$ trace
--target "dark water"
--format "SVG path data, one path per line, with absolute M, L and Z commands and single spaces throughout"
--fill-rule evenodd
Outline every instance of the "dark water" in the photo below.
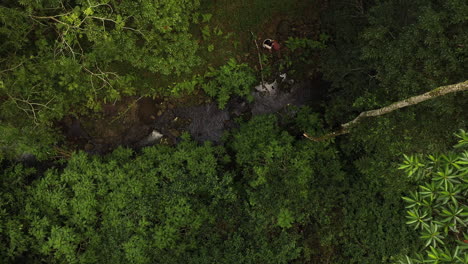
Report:
M 322 101 L 321 82 L 309 80 L 294 84 L 288 88 L 281 87 L 281 86 L 271 93 L 267 93 L 255 92 L 254 96 L 255 100 L 251 110 L 253 115 L 276 113 L 288 105 L 301 106 L 307 105 L 312 106 L 316 105 Z
M 175 106 L 158 114 L 158 108 L 159 102 L 149 98 L 140 100 L 138 106 L 138 116 L 132 119 L 134 122 L 120 125 L 118 130 L 112 131 L 106 131 L 106 126 L 100 129 L 101 133 L 107 132 L 103 135 L 88 133 L 77 118 L 66 120 L 63 131 L 68 140 L 75 143 L 78 147 L 90 153 L 99 155 L 107 153 L 119 146 L 124 146 L 138 149 L 142 147 L 157 144 L 160 140 L 160 134 L 164 135 L 161 140 L 169 144 L 177 144 L 183 132 L 189 132 L 194 140 L 201 142 L 208 141 L 220 143 L 224 132 L 237 126 L 236 118 L 241 116 L 245 120 L 254 115 L 277 113 L 289 105 L 296 106 L 311 106 L 314 111 L 320 111 L 327 85 L 319 77 L 291 84 L 279 81 L 280 85 L 275 89 L 265 92 L 253 91 L 254 101 L 250 103 L 239 97 L 233 97 L 228 103 L 225 109 L 219 109 L 215 102 L 192 106 Z M 27 160 L 31 157 L 25 156 L 22 160 Z M 103 137 L 107 140 L 102 141 Z
M 233 98 L 223 110 L 219 109 L 215 103 L 211 103 L 202 105 L 176 108 L 167 111 L 154 122 L 154 129 L 169 137 L 177 137 L 179 133 L 175 132 L 184 130 L 189 132 L 195 140 L 202 142 L 207 140 L 219 143 L 224 131 L 236 126 L 234 118 L 243 115 L 255 115 L 276 113 L 288 105 L 301 106 L 307 105 L 318 107 L 319 102 L 323 99 L 323 84 L 320 79 L 300 82 L 289 87 L 284 87 L 280 86 L 272 92 L 254 92 L 254 101 L 249 103 L 239 98 Z
M 196 141 L 205 141 L 209 140 L 217 142 L 220 139 L 225 128 L 225 124 L 230 118 L 229 110 L 220 110 L 215 103 L 210 103 L 204 105 L 176 108 L 167 111 L 159 118 L 155 122 L 154 129 L 162 133 L 163 135 L 171 137 L 177 137 L 181 131 L 188 131 Z

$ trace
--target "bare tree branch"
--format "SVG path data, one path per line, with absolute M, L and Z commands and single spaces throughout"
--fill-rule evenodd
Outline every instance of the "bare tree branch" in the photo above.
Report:
M 407 99 L 393 103 L 387 106 L 381 108 L 363 112 L 359 114 L 356 118 L 346 123 L 341 125 L 341 129 L 327 134 L 323 136 L 319 137 L 313 137 L 305 133 L 304 132 L 303 136 L 313 141 L 323 141 L 341 135 L 349 133 L 351 128 L 360 122 L 364 118 L 380 116 L 394 111 L 402 108 L 418 104 L 422 102 L 442 96 L 446 95 L 446 94 L 468 90 L 468 80 L 460 83 L 439 87 L 433 90 L 423 94 L 411 97 Z
M 263 71 L 263 67 L 262 63 L 261 58 L 259 47 L 257 43 L 256 37 L 255 36 L 251 30 L 250 32 L 253 38 L 253 40 L 256 46 L 258 57 L 259 64 L 260 66 L 261 82 L 262 87 L 265 88 L 264 82 Z
M 23 63 L 22 61 L 21 63 L 20 63 L 17 65 L 11 68 L 0 71 L 0 73 L 7 72 L 8 71 L 12 71 L 17 68 L 21 66 Z
M 31 117 L 35 125 L 39 125 L 38 114 L 43 108 L 53 111 L 54 109 L 50 108 L 48 105 L 55 99 L 54 97 L 50 99 L 47 103 L 43 104 L 30 101 L 30 97 L 29 95 L 27 99 L 14 97 L 12 96 L 8 93 L 6 93 L 9 98 L 13 101 L 17 108 L 23 111 L 30 117 Z M 26 108 L 21 106 L 19 103 L 23 103 L 28 107 Z

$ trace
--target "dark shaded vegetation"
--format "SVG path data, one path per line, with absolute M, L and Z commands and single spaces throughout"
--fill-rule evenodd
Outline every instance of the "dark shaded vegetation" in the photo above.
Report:
M 0 262 L 4 263 L 423 263 L 467 263 L 467 133 L 460 131 L 457 140 L 452 134 L 467 127 L 468 103 L 466 92 L 445 96 L 359 123 L 350 133 L 324 142 L 314 142 L 303 137 L 303 133 L 320 137 L 361 113 L 442 86 L 467 80 L 468 4 L 464 0 L 370 1 L 275 1 L 196 1 L 113 1 L 5 1 L 0 5 Z M 166 134 L 158 145 L 135 149 L 135 143 L 156 128 Z M 281 54 L 256 49 L 255 43 L 267 37 L 278 39 L 282 45 Z M 262 78 L 281 83 L 274 97 L 253 90 Z M 281 72 L 293 77 L 298 87 L 276 78 Z M 215 135 L 216 143 L 206 141 Z

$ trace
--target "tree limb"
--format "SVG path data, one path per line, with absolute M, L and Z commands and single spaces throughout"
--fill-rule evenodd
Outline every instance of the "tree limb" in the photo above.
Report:
M 253 38 L 253 40 L 256 46 L 258 57 L 259 64 L 260 66 L 261 82 L 262 87 L 265 88 L 264 82 L 263 71 L 263 67 L 262 63 L 261 58 L 259 47 L 257 43 L 256 38 L 252 31 L 250 31 L 251 34 Z
M 418 104 L 427 100 L 433 99 L 447 94 L 457 92 L 464 91 L 468 90 L 468 81 L 464 81 L 459 83 L 440 87 L 426 93 L 411 97 L 407 99 L 393 103 L 387 106 L 377 109 L 366 111 L 361 113 L 354 119 L 346 123 L 341 125 L 341 129 L 327 134 L 323 136 L 319 137 L 313 137 L 305 133 L 303 135 L 307 138 L 313 141 L 323 141 L 341 135 L 349 133 L 351 128 L 360 122 L 364 118 L 380 116 L 394 111 L 402 108 Z

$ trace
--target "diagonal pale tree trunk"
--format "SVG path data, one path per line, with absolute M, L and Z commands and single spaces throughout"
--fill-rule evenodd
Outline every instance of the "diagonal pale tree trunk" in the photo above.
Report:
M 314 141 L 323 141 L 341 135 L 349 133 L 351 128 L 357 124 L 363 119 L 370 117 L 374 117 L 383 115 L 405 107 L 414 105 L 418 104 L 427 100 L 433 99 L 447 94 L 457 92 L 464 91 L 468 90 L 468 81 L 464 81 L 459 83 L 440 87 L 426 93 L 408 98 L 401 101 L 396 102 L 389 105 L 381 108 L 363 112 L 359 114 L 356 118 L 346 123 L 341 125 L 341 129 L 324 135 L 319 137 L 313 137 L 305 133 L 303 135 L 307 138 Z

